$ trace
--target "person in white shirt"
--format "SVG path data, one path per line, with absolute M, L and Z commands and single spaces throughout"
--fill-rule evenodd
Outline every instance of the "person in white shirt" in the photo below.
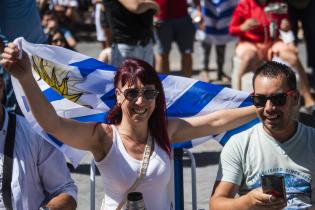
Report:
M 13 151 L 12 176 L 11 181 L 7 186 L 11 186 L 11 204 L 13 210 L 34 210 L 38 209 L 63 210 L 72 210 L 76 209 L 77 188 L 72 180 L 63 154 L 49 143 L 36 134 L 28 124 L 24 117 L 16 115 L 15 140 Z M 2 102 L 5 100 L 4 80 L 0 76 L 0 98 L 1 102 L 0 113 L 0 196 L 0 210 L 8 209 L 4 201 L 3 195 L 4 177 L 3 165 L 5 160 L 4 156 L 6 138 L 10 124 L 9 119 L 9 114 L 5 109 Z
M 269 61 L 256 70 L 253 79 L 253 90 L 252 99 L 261 122 L 250 129 L 236 135 L 232 137 L 222 150 L 217 178 L 209 204 L 211 210 L 223 210 L 236 209 L 240 210 L 251 209 L 255 209 L 259 210 L 266 209 L 314 209 L 315 197 L 315 129 L 307 126 L 297 121 L 296 117 L 300 96 L 296 84 L 296 80 L 294 72 L 288 67 L 279 63 Z M 261 175 L 270 175 L 283 176 L 285 181 L 286 194 L 286 198 L 282 199 L 270 193 L 264 192 L 261 187 Z M 235 197 L 236 193 L 240 195 Z

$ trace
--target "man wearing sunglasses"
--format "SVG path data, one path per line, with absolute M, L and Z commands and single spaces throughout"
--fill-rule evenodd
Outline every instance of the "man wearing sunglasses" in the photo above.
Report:
M 254 105 L 261 122 L 249 129 L 232 137 L 222 150 L 218 174 L 209 205 L 211 210 L 248 209 L 315 209 L 315 191 L 315 129 L 304 125 L 296 120 L 300 96 L 296 86 L 296 80 L 294 72 L 288 67 L 282 64 L 275 62 L 267 62 L 260 67 L 256 71 L 253 78 L 253 87 L 254 91 L 251 96 Z M 261 175 L 270 175 L 283 176 L 285 181 L 286 199 L 280 198 L 275 194 L 264 193 L 261 186 Z M 234 196 L 238 193 L 238 197 Z

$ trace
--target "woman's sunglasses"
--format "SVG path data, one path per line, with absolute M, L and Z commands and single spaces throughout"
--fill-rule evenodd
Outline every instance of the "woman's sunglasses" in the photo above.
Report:
M 123 91 L 120 90 L 128 101 L 133 101 L 135 100 L 142 95 L 145 100 L 152 100 L 156 98 L 159 92 L 159 91 L 155 89 L 144 88 L 142 89 L 130 88 Z
M 282 106 L 286 104 L 287 100 L 287 96 L 292 96 L 294 92 L 294 90 L 290 90 L 285 93 L 278 93 L 270 96 L 260 95 L 256 95 L 253 93 L 251 94 L 251 98 L 253 102 L 253 104 L 257 107 L 264 107 L 267 101 L 270 100 L 273 105 L 276 106 Z

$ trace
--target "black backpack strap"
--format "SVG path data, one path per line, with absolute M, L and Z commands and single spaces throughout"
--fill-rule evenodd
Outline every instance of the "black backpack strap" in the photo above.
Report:
M 12 174 L 13 164 L 13 154 L 15 138 L 16 122 L 16 115 L 11 113 L 9 113 L 9 119 L 6 137 L 5 142 L 4 158 L 3 163 L 3 170 L 2 191 L 2 195 L 4 204 L 7 210 L 12 210 L 12 203 L 11 198 L 12 194 L 11 187 Z

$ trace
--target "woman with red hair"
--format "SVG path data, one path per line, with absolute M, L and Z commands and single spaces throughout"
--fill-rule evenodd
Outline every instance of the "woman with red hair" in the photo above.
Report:
M 53 108 L 43 96 L 31 73 L 31 65 L 25 54 L 21 60 L 17 60 L 18 50 L 15 45 L 9 44 L 2 56 L 1 64 L 15 77 L 19 80 L 25 92 L 35 118 L 45 131 L 66 144 L 76 148 L 91 151 L 101 174 L 105 190 L 103 209 L 116 209 L 125 208 L 125 201 L 128 191 L 138 191 L 142 192 L 147 209 L 152 210 L 171 209 L 171 202 L 168 193 L 168 185 L 171 179 L 171 143 L 175 143 L 212 134 L 217 134 L 236 127 L 256 117 L 253 107 L 242 108 L 235 110 L 222 110 L 203 116 L 187 118 L 177 118 L 167 119 L 165 97 L 160 79 L 151 65 L 141 60 L 135 59 L 126 59 L 118 69 L 114 79 L 115 91 L 117 103 L 109 113 L 105 123 L 84 123 L 59 117 Z

